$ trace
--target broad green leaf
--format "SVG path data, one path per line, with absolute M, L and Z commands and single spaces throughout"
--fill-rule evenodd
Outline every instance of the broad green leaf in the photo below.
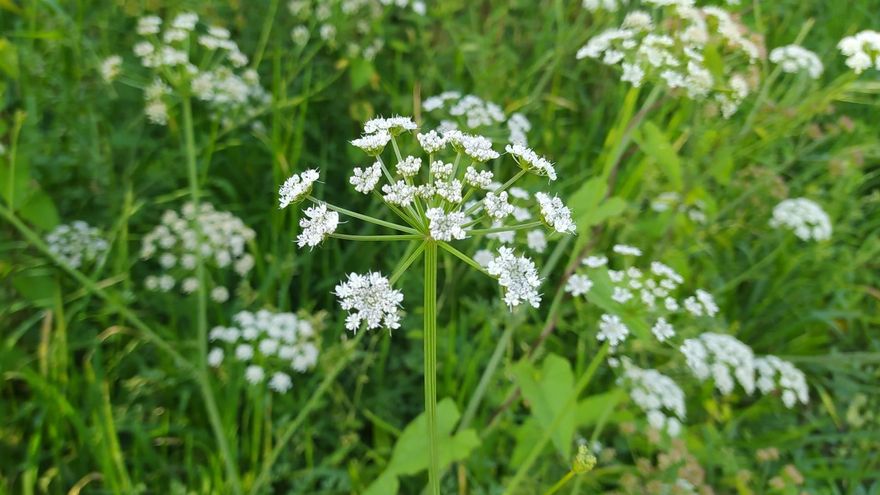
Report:
M 6 38 L 0 38 L 0 71 L 4 72 L 10 79 L 18 79 L 19 75 L 19 68 L 17 47 Z
M 555 354 L 549 354 L 545 359 L 541 369 L 536 369 L 529 361 L 521 361 L 514 369 L 515 379 L 521 390 L 524 398 L 528 401 L 532 413 L 542 428 L 546 429 L 550 427 L 557 415 L 564 407 L 574 390 L 574 378 L 569 361 Z M 574 409 L 570 409 L 557 424 L 556 430 L 552 432 L 553 442 L 563 457 L 568 457 L 570 453 L 574 431 Z
M 59 216 L 53 201 L 48 195 L 41 191 L 35 191 L 19 208 L 20 215 L 34 225 L 46 230 L 50 230 L 59 224 Z
M 576 423 L 578 427 L 585 427 L 592 426 L 599 422 L 601 418 L 609 408 L 613 408 L 617 406 L 624 394 L 621 389 L 615 389 L 611 391 L 594 395 L 586 398 L 579 402 L 576 409 Z M 621 414 L 614 414 L 614 422 L 622 421 Z
M 513 452 L 510 457 L 510 467 L 515 468 L 522 464 L 533 448 L 541 439 L 543 429 L 537 423 L 534 417 L 529 417 L 516 431 L 516 445 Z
M 372 63 L 364 59 L 356 58 L 351 61 L 351 65 L 349 71 L 352 89 L 357 90 L 365 86 L 372 80 L 375 75 L 375 71 Z
M 682 182 L 681 161 L 670 139 L 666 136 L 664 132 L 651 122 L 644 122 L 640 132 L 635 135 L 634 139 L 646 156 L 656 163 L 663 173 L 670 181 L 676 190 L 682 189 Z
M 364 495 L 392 495 L 398 493 L 399 487 L 399 482 L 397 476 L 393 473 L 386 470 L 374 481 L 370 484 L 364 492 Z
M 58 285 L 56 279 L 52 275 L 41 270 L 29 270 L 31 271 L 21 272 L 14 276 L 12 282 L 13 287 L 25 298 L 34 304 L 41 307 L 51 307 L 54 303 L 54 298 L 58 289 Z

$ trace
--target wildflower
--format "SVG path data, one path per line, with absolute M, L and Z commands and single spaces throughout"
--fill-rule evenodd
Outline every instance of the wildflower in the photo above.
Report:
M 589 292 L 592 287 L 593 283 L 588 276 L 577 274 L 571 275 L 566 283 L 565 291 L 575 297 L 581 296 Z
M 418 174 L 422 164 L 422 159 L 412 156 L 407 156 L 405 159 L 397 164 L 397 173 L 405 177 L 412 177 Z
M 672 379 L 653 369 L 642 369 L 632 364 L 629 359 L 623 357 L 622 362 L 624 371 L 621 380 L 627 385 L 630 397 L 637 406 L 645 412 L 652 427 L 658 430 L 664 430 L 672 436 L 677 436 L 680 430 L 680 421 L 684 419 L 686 409 L 684 392 Z
M 377 272 L 369 272 L 365 274 L 350 273 L 346 281 L 337 285 L 335 289 L 335 293 L 343 309 L 347 311 L 346 328 L 354 332 L 365 325 L 368 330 L 383 327 L 393 330 L 400 327 L 400 318 L 398 309 L 403 300 L 403 296 L 401 292 L 392 288 L 388 279 Z
M 538 253 L 542 253 L 546 250 L 547 244 L 547 240 L 545 235 L 542 230 L 532 230 L 527 233 L 527 246 L 532 250 Z
M 652 327 L 651 330 L 652 334 L 656 337 L 658 341 L 663 342 L 671 338 L 675 335 L 675 331 L 673 327 L 661 316 Z
M 596 337 L 600 341 L 607 341 L 613 349 L 625 340 L 629 333 L 628 327 L 623 323 L 619 317 L 615 315 L 603 314 L 600 319 L 599 326 L 599 330 Z
M 318 179 L 319 175 L 317 169 L 308 169 L 302 173 L 291 175 L 282 185 L 279 190 L 279 204 L 282 209 L 293 203 L 298 203 L 307 197 L 311 192 L 313 185 Z
M 847 57 L 846 61 L 846 65 L 858 74 L 874 66 L 880 71 L 880 32 L 868 30 L 864 30 L 852 36 L 843 37 L 837 46 L 843 55 Z
M 361 149 L 369 155 L 374 156 L 378 156 L 384 149 L 387 144 L 391 139 L 391 135 L 386 129 L 372 134 L 368 134 L 364 135 L 360 138 L 351 141 L 351 144 Z
M 463 225 L 469 221 L 468 217 L 462 212 L 445 213 L 442 208 L 431 208 L 426 211 L 425 215 L 429 220 L 430 233 L 432 238 L 442 241 L 450 241 L 454 239 L 464 239 L 466 235 Z
M 100 230 L 91 226 L 83 221 L 75 221 L 69 224 L 63 224 L 54 228 L 45 238 L 48 249 L 51 253 L 72 268 L 79 268 L 84 265 L 93 263 L 108 250 L 109 244 L 102 236 Z
M 411 131 L 417 129 L 415 122 L 409 117 L 396 116 L 388 118 L 375 118 L 365 123 L 363 129 L 365 134 L 373 134 L 381 132 L 387 132 L 394 136 L 407 131 Z
M 375 188 L 382 176 L 381 164 L 377 162 L 370 166 L 362 168 L 358 167 L 354 168 L 353 173 L 349 180 L 350 183 L 355 186 L 355 191 L 367 194 L 371 192 Z
M 768 394 L 778 389 L 782 390 L 781 397 L 785 406 L 792 409 L 798 402 L 806 405 L 809 401 L 808 389 L 804 373 L 789 362 L 772 355 L 770 356 L 763 356 L 755 359 L 755 367 L 757 374 L 757 387 L 764 394 Z
M 403 181 L 398 181 L 393 184 L 382 185 L 383 199 L 387 202 L 394 205 L 406 207 L 410 205 L 413 202 L 417 189 Z
M 552 181 L 556 181 L 557 175 L 553 164 L 543 157 L 538 155 L 531 149 L 521 144 L 514 143 L 506 146 L 505 150 L 512 155 L 519 165 L 523 168 L 541 176 L 546 176 Z
M 487 273 L 498 278 L 499 284 L 504 290 L 504 301 L 510 308 L 515 307 L 525 301 L 535 308 L 539 307 L 541 296 L 537 290 L 541 282 L 534 264 L 531 260 L 523 256 L 515 256 L 512 249 L 502 246 L 498 251 L 498 255 L 487 265 Z
M 335 231 L 337 227 L 339 219 L 338 213 L 327 208 L 326 204 L 321 204 L 317 206 L 310 207 L 304 210 L 305 217 L 300 219 L 299 225 L 303 229 L 297 238 L 297 243 L 299 247 L 307 246 L 314 247 L 321 243 L 324 239 Z
M 755 358 L 751 349 L 746 345 L 732 336 L 708 332 L 696 338 L 685 340 L 680 349 L 686 360 L 688 366 L 696 378 L 702 381 L 712 377 L 716 387 L 721 393 L 726 395 L 732 392 L 735 384 L 734 377 L 749 395 L 755 390 Z
M 572 220 L 570 210 L 563 204 L 561 199 L 555 196 L 551 198 L 548 194 L 538 192 L 535 196 L 539 204 L 543 220 L 556 231 L 562 233 L 575 233 L 576 227 Z
M 827 214 L 817 203 L 805 198 L 796 198 L 783 200 L 774 209 L 770 222 L 770 226 L 776 228 L 783 227 L 793 231 L 798 238 L 805 241 L 813 240 L 820 241 L 830 239 L 832 231 L 832 224 Z
M 612 250 L 617 254 L 628 256 L 638 257 L 642 255 L 641 249 L 632 246 L 621 244 L 617 244 L 613 246 Z
M 606 265 L 608 261 L 607 257 L 603 256 L 590 256 L 583 259 L 581 263 L 585 266 L 592 268 L 597 268 Z
M 224 353 L 223 349 L 218 348 L 214 348 L 207 354 L 207 362 L 209 366 L 213 367 L 217 367 L 221 365 L 223 361 L 224 357 Z
M 265 373 L 262 367 L 257 365 L 249 365 L 245 371 L 245 379 L 251 384 L 257 384 L 261 383 L 264 379 Z
M 793 44 L 775 48 L 770 52 L 769 57 L 770 61 L 779 65 L 784 73 L 796 73 L 804 70 L 812 79 L 818 79 L 821 75 L 824 69 L 822 62 L 815 53 L 800 46 Z
M 597 462 L 596 456 L 592 454 L 586 445 L 579 445 L 578 452 L 572 464 L 571 471 L 577 474 L 582 474 L 591 471 L 595 466 Z
M 122 62 L 122 58 L 118 55 L 113 55 L 103 60 L 100 66 L 100 73 L 103 80 L 108 83 L 114 81 L 120 73 L 120 69 Z
M 508 193 L 503 191 L 497 194 L 492 192 L 487 193 L 483 201 L 484 207 L 488 215 L 496 220 L 502 220 L 508 216 L 513 212 L 513 206 L 508 201 Z
M 272 376 L 269 382 L 269 387 L 273 390 L 280 393 L 284 393 L 288 391 L 292 386 L 292 381 L 291 377 L 287 374 L 282 372 L 275 372 Z
M 432 130 L 424 134 L 420 133 L 417 134 L 417 140 L 424 151 L 428 153 L 434 153 L 444 148 L 446 144 L 446 139 L 434 130 Z
M 163 20 L 157 16 L 152 15 L 139 18 L 136 30 L 137 34 L 144 36 L 158 33 Z
M 474 95 L 463 95 L 456 91 L 448 91 L 425 99 L 423 103 L 423 109 L 427 112 L 449 117 L 457 122 L 447 121 L 449 129 L 458 129 L 458 123 L 471 130 L 486 133 L 494 128 L 500 129 L 500 125 L 505 123 L 508 131 L 508 140 L 513 143 L 527 144 L 527 134 L 531 129 L 531 124 L 523 113 L 514 113 L 508 117 L 500 106 Z

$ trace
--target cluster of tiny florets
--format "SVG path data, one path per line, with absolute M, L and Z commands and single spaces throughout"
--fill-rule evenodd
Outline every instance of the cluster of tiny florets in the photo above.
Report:
M 80 268 L 86 264 L 93 263 L 106 252 L 109 246 L 107 242 L 103 237 L 100 230 L 83 221 L 75 221 L 69 224 L 63 224 L 56 227 L 46 235 L 45 240 L 50 252 L 72 268 Z
M 581 261 L 588 273 L 575 273 L 567 281 L 565 291 L 575 297 L 583 296 L 590 297 L 591 291 L 595 290 L 594 281 L 606 277 L 609 283 L 602 283 L 603 291 L 610 290 L 609 294 L 596 294 L 600 297 L 609 297 L 612 302 L 620 305 L 620 314 L 608 313 L 601 316 L 598 326 L 597 340 L 609 342 L 613 350 L 630 336 L 630 329 L 622 318 L 623 314 L 643 318 L 658 342 L 666 342 L 675 336 L 676 332 L 672 322 L 676 319 L 688 317 L 713 317 L 720 311 L 712 295 L 699 288 L 693 294 L 682 298 L 680 287 L 684 282 L 684 278 L 672 268 L 658 261 L 653 261 L 644 269 L 639 268 L 631 262 L 624 262 L 620 269 L 610 269 L 608 256 L 588 256 Z M 618 244 L 613 246 L 612 251 L 624 260 L 642 257 L 642 250 L 633 246 Z
M 596 59 L 607 65 L 619 65 L 622 70 L 621 80 L 638 87 L 648 80 L 659 83 L 671 90 L 683 92 L 687 97 L 696 100 L 711 98 L 719 105 L 722 114 L 726 119 L 733 114 L 755 85 L 750 76 L 751 67 L 761 55 L 761 47 L 753 40 L 753 36 L 726 11 L 714 6 L 696 7 L 690 2 L 672 2 L 656 0 L 645 2 L 661 8 L 662 17 L 655 19 L 645 11 L 633 11 L 628 13 L 620 27 L 606 30 L 590 39 L 577 53 L 577 59 L 589 58 Z M 715 46 L 723 49 L 730 60 L 725 59 L 725 74 L 712 74 L 704 57 L 706 46 Z
M 541 281 L 533 261 L 526 257 L 515 255 L 512 249 L 505 247 L 498 248 L 498 253 L 486 266 L 488 273 L 498 278 L 499 284 L 504 290 L 503 299 L 510 308 L 515 307 L 525 302 L 536 308 L 540 306 L 541 296 L 537 289 L 540 285 Z
M 755 367 L 757 374 L 757 388 L 765 395 L 778 390 L 781 391 L 781 399 L 786 407 L 792 408 L 799 402 L 806 405 L 809 401 L 808 387 L 804 373 L 789 362 L 772 355 L 756 358 Z
M 291 204 L 295 204 L 301 202 L 311 193 L 314 183 L 318 180 L 319 176 L 317 169 L 309 169 L 301 173 L 294 174 L 286 180 L 279 189 L 279 207 L 284 208 Z
M 671 211 L 676 211 L 684 214 L 690 220 L 699 224 L 705 224 L 708 219 L 705 209 L 705 204 L 702 200 L 697 200 L 687 203 L 682 199 L 681 195 L 673 191 L 667 191 L 659 194 L 651 201 L 650 205 L 652 210 L 661 213 Z
M 373 60 L 385 46 L 385 37 L 379 27 L 385 22 L 383 18 L 391 13 L 392 8 L 396 12 L 413 12 L 419 17 L 427 14 L 427 3 L 422 0 L 291 0 L 288 4 L 288 10 L 298 23 L 289 33 L 294 43 L 302 49 L 312 38 L 313 30 L 327 49 L 336 52 L 340 51 L 349 57 Z
M 255 116 L 270 102 L 271 97 L 260 84 L 257 71 L 245 68 L 249 58 L 242 53 L 235 41 L 231 40 L 229 29 L 217 26 L 201 26 L 197 15 L 193 13 L 181 13 L 168 22 L 157 16 L 146 16 L 139 19 L 136 32 L 144 38 L 134 46 L 134 52 L 143 66 L 154 71 L 154 79 L 145 89 L 145 112 L 150 123 L 165 125 L 168 119 L 169 98 L 175 89 L 187 93 L 204 102 L 211 109 L 210 116 L 228 126 Z
M 315 247 L 325 240 L 324 239 L 335 231 L 339 222 L 339 215 L 336 211 L 329 210 L 326 203 L 304 209 L 303 216 L 298 223 L 302 229 L 297 238 L 297 243 L 300 248 L 306 246 Z
M 769 53 L 769 60 L 774 63 L 779 65 L 783 72 L 790 73 L 806 72 L 811 79 L 818 79 L 824 71 L 824 67 L 818 56 L 813 52 L 799 45 L 793 44 L 775 48 Z
M 293 385 L 292 372 L 304 373 L 314 368 L 317 363 L 319 352 L 316 336 L 315 323 L 306 318 L 302 318 L 292 313 L 275 313 L 265 310 L 254 312 L 244 311 L 237 313 L 233 318 L 234 324 L 230 326 L 216 326 L 208 333 L 212 347 L 207 355 L 208 365 L 218 368 L 224 365 L 243 367 L 243 375 L 246 381 L 252 385 L 257 385 L 266 382 L 271 390 L 280 393 L 286 393 Z
M 829 216 L 817 203 L 805 198 L 785 199 L 775 206 L 770 221 L 770 226 L 776 228 L 784 228 L 792 231 L 799 238 L 805 241 L 813 240 L 818 241 L 830 239 L 832 232 L 832 226 Z
M 254 264 L 254 257 L 247 252 L 247 243 L 256 237 L 254 231 L 246 226 L 241 220 L 230 213 L 216 210 L 211 204 L 201 203 L 198 212 L 193 204 L 186 203 L 180 213 L 167 209 L 162 216 L 161 223 L 143 237 L 141 249 L 141 258 L 157 260 L 163 273 L 159 275 L 150 275 L 144 281 L 148 290 L 168 292 L 177 287 L 185 294 L 195 293 L 199 287 L 196 269 L 199 254 L 206 267 L 216 269 L 211 278 L 212 289 L 210 295 L 216 302 L 225 302 L 229 297 L 229 289 L 221 282 L 227 278 L 222 274 L 230 268 L 241 277 L 247 276 Z
M 653 369 L 643 369 L 633 365 L 629 359 L 623 358 L 622 363 L 623 371 L 619 381 L 628 389 L 630 397 L 637 406 L 645 413 L 650 426 L 659 431 L 665 431 L 671 436 L 678 436 L 681 430 L 681 423 L 685 418 L 686 411 L 685 400 L 685 394 L 679 385 L 669 377 Z
M 711 378 L 719 392 L 726 395 L 732 393 L 737 381 L 749 395 L 755 391 L 755 357 L 751 348 L 734 337 L 729 335 L 707 332 L 695 338 L 685 340 L 679 349 L 686 359 L 687 365 L 695 377 L 701 381 Z
M 447 91 L 425 99 L 422 105 L 423 110 L 440 118 L 439 129 L 444 130 L 457 130 L 462 126 L 471 131 L 478 131 L 485 134 L 494 134 L 494 130 L 502 125 L 506 125 L 508 134 L 507 139 L 510 143 L 528 144 L 527 135 L 532 127 L 527 117 L 521 113 L 514 113 L 508 116 L 500 105 L 485 100 L 474 95 L 463 95 L 457 91 Z
M 400 327 L 400 318 L 399 309 L 403 299 L 403 294 L 398 290 L 393 289 L 389 280 L 378 272 L 369 272 L 365 274 L 350 273 L 346 281 L 336 285 L 335 292 L 342 308 L 348 312 L 345 325 L 348 330 L 356 332 L 363 327 L 370 329 L 385 328 L 392 330 Z
M 864 30 L 852 36 L 848 36 L 842 39 L 838 44 L 838 48 L 846 58 L 846 65 L 852 69 L 855 73 L 859 74 L 865 70 L 873 67 L 880 71 L 880 32 L 869 30 Z

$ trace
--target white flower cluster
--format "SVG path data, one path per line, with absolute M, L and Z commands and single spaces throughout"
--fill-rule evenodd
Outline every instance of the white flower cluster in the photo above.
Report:
M 56 227 L 44 238 L 50 252 L 62 260 L 72 268 L 79 268 L 85 264 L 95 262 L 109 247 L 107 241 L 103 238 L 99 229 L 92 227 L 84 221 L 75 221 L 69 224 L 63 224 Z
M 681 91 L 689 98 L 696 100 L 711 98 L 719 105 L 723 116 L 727 118 L 733 115 L 754 86 L 748 74 L 751 67 L 761 54 L 761 47 L 752 40 L 753 36 L 726 11 L 715 6 L 697 7 L 686 1 L 651 0 L 645 2 L 661 8 L 662 17 L 655 19 L 647 12 L 638 10 L 628 13 L 620 27 L 606 30 L 590 39 L 577 53 L 577 59 L 589 58 L 596 59 L 607 65 L 619 65 L 622 70 L 622 80 L 637 87 L 648 81 L 659 83 L 674 91 Z M 725 52 L 725 73 L 720 76 L 711 72 L 704 57 L 706 46 L 714 46 Z
M 540 306 L 541 296 L 537 289 L 541 282 L 534 263 L 527 257 L 515 255 L 512 249 L 502 246 L 495 257 L 487 264 L 486 268 L 489 274 L 498 277 L 499 284 L 504 290 L 503 300 L 511 309 L 525 302 L 536 308 Z
M 255 238 L 255 233 L 238 218 L 228 212 L 218 211 L 209 203 L 201 203 L 198 212 L 193 204 L 187 202 L 179 213 L 169 209 L 164 212 L 160 224 L 143 237 L 140 256 L 144 259 L 157 259 L 163 273 L 159 275 L 150 275 L 145 280 L 146 289 L 154 291 L 169 292 L 177 286 L 185 295 L 198 291 L 199 281 L 196 275 L 197 256 L 200 254 L 205 267 L 217 269 L 211 272 L 211 299 L 221 303 L 227 301 L 230 294 L 226 284 L 221 283 L 228 278 L 223 273 L 230 268 L 240 277 L 247 276 L 254 264 L 254 257 L 247 252 L 247 242 Z
M 279 189 L 279 207 L 283 209 L 289 205 L 301 202 L 310 194 L 314 183 L 319 179 L 319 172 L 315 169 L 308 169 L 303 172 L 295 174 L 288 178 Z
M 583 8 L 591 12 L 594 12 L 602 10 L 609 12 L 616 12 L 620 6 L 620 0 L 583 0 L 582 3 Z
M 410 236 L 445 243 L 481 235 L 507 243 L 513 242 L 516 231 L 524 231 L 530 248 L 538 252 L 546 250 L 547 239 L 540 226 L 565 235 L 576 231 L 569 210 L 558 197 L 540 193 L 534 195 L 513 184 L 528 172 L 556 179 L 556 172 L 550 162 L 522 144 L 507 147 L 523 170 L 505 184 L 496 182 L 493 172 L 483 163 L 501 157 L 487 137 L 454 130 L 417 133 L 415 142 L 427 156 L 404 155 L 398 139 L 402 134 L 416 130 L 416 125 L 410 117 L 375 118 L 365 123 L 362 136 L 351 143 L 375 159 L 372 165 L 355 167 L 349 181 L 356 191 L 363 194 L 377 193 L 406 226 L 397 226 Z M 537 307 L 542 299 L 536 288 L 540 283 L 534 263 L 524 256 L 516 256 L 510 247 L 501 247 L 497 256 L 488 251 L 479 253 L 477 263 L 499 281 L 504 293 L 504 301 L 512 308 L 524 302 Z M 344 297 L 339 291 L 354 291 L 359 284 L 388 282 L 378 274 L 372 273 L 363 276 L 352 274 L 348 282 L 336 288 L 345 309 L 350 310 L 349 328 L 356 330 L 366 320 L 368 328 L 384 327 L 397 328 L 396 307 L 399 300 L 375 311 L 372 303 Z M 346 214 L 347 210 L 323 204 L 306 210 L 301 226 L 305 229 L 299 240 L 300 246 L 314 246 L 334 232 L 340 221 L 336 211 Z M 281 188 L 282 206 L 304 198 L 317 176 L 316 172 L 312 177 L 294 176 Z M 388 164 L 381 156 L 390 142 L 394 150 L 394 162 Z M 539 211 L 539 220 L 531 212 L 529 208 Z M 379 225 L 389 225 L 378 219 L 372 220 Z M 512 218 L 516 223 L 506 223 Z
M 731 335 L 706 332 L 695 338 L 685 340 L 679 349 L 686 359 L 687 365 L 695 377 L 701 381 L 712 379 L 718 391 L 725 395 L 732 393 L 737 381 L 748 394 L 752 394 L 755 389 L 755 357 L 751 348 Z
M 530 121 L 521 113 L 513 113 L 508 117 L 500 105 L 470 94 L 464 95 L 457 91 L 448 91 L 429 97 L 422 102 L 422 109 L 440 118 L 440 129 L 445 130 L 459 129 L 461 125 L 471 131 L 478 131 L 483 134 L 493 134 L 498 127 L 503 124 L 507 126 L 507 141 L 527 145 L 527 135 L 532 127 Z
M 622 361 L 623 371 L 620 381 L 627 387 L 630 397 L 639 408 L 645 412 L 650 426 L 659 431 L 665 431 L 671 436 L 678 436 L 681 430 L 681 423 L 686 417 L 685 394 L 675 381 L 654 369 L 643 369 L 633 365 L 629 359 L 623 357 Z
M 255 313 L 244 311 L 238 313 L 233 317 L 234 325 L 229 327 L 217 326 L 210 331 L 209 338 L 213 346 L 207 356 L 208 364 L 216 368 L 231 361 L 234 366 L 244 367 L 243 375 L 246 381 L 255 386 L 267 381 L 269 388 L 279 393 L 286 393 L 292 386 L 291 372 L 305 373 L 315 367 L 320 352 L 317 344 L 315 323 L 306 318 L 302 318 L 292 313 L 274 313 L 267 310 L 260 310 Z
M 757 382 L 757 387 L 765 395 L 781 389 L 781 398 L 786 407 L 792 408 L 799 402 L 806 405 L 809 401 L 808 387 L 804 373 L 789 362 L 772 355 L 756 358 L 755 367 L 758 375 Z
M 325 45 L 334 50 L 341 48 L 350 57 L 373 60 L 384 47 L 385 41 L 381 28 L 385 17 L 395 11 L 410 11 L 420 16 L 426 15 L 427 6 L 424 0 L 291 0 L 288 4 L 289 13 L 300 23 L 291 32 L 291 38 L 297 46 L 304 47 L 311 37 L 310 26 L 316 26 L 318 36 Z
M 683 214 L 692 221 L 699 224 L 705 224 L 707 221 L 707 216 L 705 212 L 705 205 L 703 201 L 697 200 L 689 204 L 685 203 L 679 194 L 673 191 L 668 191 L 659 194 L 651 202 L 650 206 L 652 210 L 661 213 L 669 211 L 676 211 Z
M 350 273 L 346 281 L 336 285 L 335 294 L 339 300 L 341 307 L 349 313 L 346 319 L 346 328 L 355 333 L 364 326 L 368 329 L 385 328 L 392 330 L 400 327 L 400 321 L 399 308 L 403 300 L 403 296 L 401 292 L 392 288 L 389 279 L 376 272 L 369 272 L 365 274 Z
M 113 55 L 104 59 L 99 66 L 99 71 L 103 80 L 107 83 L 113 82 L 119 75 L 121 71 L 122 59 L 120 55 Z
M 603 293 L 597 293 L 596 297 L 608 297 L 614 303 L 620 305 L 621 313 L 644 319 L 656 339 L 660 342 L 666 342 L 677 334 L 671 321 L 682 318 L 713 317 L 720 311 L 711 294 L 699 288 L 693 294 L 682 298 L 680 287 L 684 282 L 684 278 L 670 267 L 658 261 L 652 261 L 646 271 L 626 262 L 619 270 L 610 269 L 608 256 L 589 256 L 581 262 L 589 273 L 575 273 L 567 281 L 565 291 L 575 297 L 586 295 L 597 289 L 594 282 L 602 278 Z M 613 349 L 624 342 L 630 333 L 630 329 L 619 315 L 606 313 L 601 316 L 598 326 L 597 340 L 609 342 Z M 640 258 L 643 250 L 633 246 L 618 244 L 613 246 L 612 251 L 623 258 Z
M 772 355 L 756 357 L 750 347 L 732 336 L 708 332 L 696 338 L 685 340 L 680 349 L 686 360 L 688 367 L 696 378 L 701 381 L 711 378 L 720 393 L 727 395 L 733 392 L 737 381 L 749 396 L 757 389 L 764 394 L 769 394 L 780 389 L 783 403 L 789 409 L 799 402 L 805 404 L 809 402 L 808 386 L 804 374 L 791 363 Z
M 769 55 L 769 60 L 774 63 L 779 65 L 783 72 L 790 73 L 806 72 L 811 79 L 818 79 L 824 71 L 824 67 L 820 59 L 814 52 L 794 44 L 774 48 Z
M 843 38 L 838 44 L 838 48 L 846 58 L 846 65 L 852 69 L 855 73 L 859 74 L 865 70 L 873 67 L 880 71 L 880 32 L 869 30 L 864 30 L 854 35 Z
M 785 199 L 775 206 L 770 221 L 770 226 L 776 228 L 783 227 L 792 231 L 799 238 L 805 241 L 813 240 L 820 241 L 830 239 L 832 232 L 832 226 L 829 216 L 817 203 L 805 198 Z
M 249 59 L 230 38 L 230 32 L 225 28 L 214 26 L 199 29 L 199 17 L 192 13 L 180 13 L 162 29 L 164 22 L 159 16 L 147 16 L 139 19 L 137 33 L 145 38 L 134 45 L 134 52 L 144 66 L 155 71 L 155 79 L 145 91 L 145 113 L 152 123 L 166 125 L 168 117 L 168 102 L 166 96 L 171 94 L 172 87 L 189 93 L 203 101 L 212 109 L 211 116 L 229 127 L 239 121 L 252 118 L 270 102 L 271 97 L 260 84 L 257 72 L 252 69 L 245 69 Z M 196 65 L 193 60 L 201 62 L 204 66 Z

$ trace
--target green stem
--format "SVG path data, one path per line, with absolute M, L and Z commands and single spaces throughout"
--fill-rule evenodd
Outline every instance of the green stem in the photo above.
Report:
M 465 254 L 459 251 L 450 245 L 446 243 L 440 243 L 440 245 L 443 249 L 452 254 L 472 267 L 481 272 L 491 277 L 491 276 L 484 267 Z
M 348 240 L 361 241 L 377 241 L 381 242 L 386 241 L 414 240 L 423 239 L 424 235 L 418 234 L 384 235 L 353 235 L 349 234 L 333 233 L 330 237 Z
M 417 248 L 413 250 L 411 254 L 404 260 L 394 272 L 391 276 L 389 280 L 391 284 L 394 284 L 420 255 L 424 251 L 426 243 L 422 241 Z
M 325 204 L 328 208 L 338 212 L 367 222 L 386 227 L 396 230 L 413 234 L 418 234 L 419 232 L 415 229 L 379 219 L 366 215 L 361 214 L 332 204 L 320 201 L 310 195 L 308 199 L 316 204 Z
M 427 427 L 429 450 L 428 476 L 431 495 L 440 495 L 439 439 L 437 425 L 436 368 L 436 344 L 437 340 L 436 325 L 437 275 L 437 243 L 433 241 L 428 241 L 425 248 L 424 307 L 424 380 L 425 410 Z
M 269 480 L 273 466 L 287 446 L 293 436 L 319 402 L 340 373 L 344 369 L 354 356 L 357 345 L 367 332 L 361 331 L 354 336 L 350 350 L 346 354 L 336 361 L 336 365 L 332 368 L 318 387 L 311 395 L 308 401 L 280 436 L 278 441 L 265 461 L 249 492 L 253 495 L 261 493 L 261 489 Z
M 559 491 L 559 490 L 573 478 L 575 474 L 574 471 L 570 471 L 560 479 L 560 480 L 544 493 L 544 495 L 552 495 Z
M 536 221 L 512 226 L 506 226 L 483 229 L 470 230 L 468 233 L 474 235 L 481 235 L 500 232 L 524 230 L 533 228 L 538 227 L 542 225 L 542 221 Z
M 228 478 L 232 492 L 238 494 L 242 493 L 241 483 L 239 477 L 224 430 L 214 394 L 210 384 L 207 366 L 207 291 L 204 265 L 200 249 L 196 249 L 196 275 L 199 282 L 197 292 L 197 309 L 198 371 L 200 378 L 200 389 L 208 414 L 208 418 L 225 464 Z M 187 163 L 191 199 L 196 215 L 194 223 L 200 210 L 199 203 L 199 187 L 191 102 L 189 95 L 184 95 L 183 100 L 183 115 L 184 145 Z M 201 225 L 192 225 L 193 229 L 197 233 L 199 245 L 202 241 Z
M 577 398 L 590 382 L 599 365 L 604 359 L 609 349 L 609 344 L 605 343 L 594 356 L 587 369 L 576 384 L 573 391 L 563 406 L 556 414 L 550 425 L 545 429 L 539 441 L 533 445 L 526 459 L 519 467 L 514 476 L 505 488 L 504 495 L 516 493 L 515 488 L 520 484 L 551 438 L 552 434 L 556 431 L 564 417 L 568 415 L 577 402 Z

